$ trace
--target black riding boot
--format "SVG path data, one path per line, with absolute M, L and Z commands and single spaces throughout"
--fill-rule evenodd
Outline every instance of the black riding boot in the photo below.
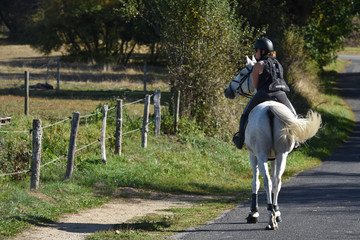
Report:
M 245 137 L 245 125 L 247 120 L 247 116 L 246 115 L 242 115 L 240 121 L 239 132 L 238 132 L 234 135 L 233 140 L 234 143 L 238 149 L 242 149 L 243 145 L 244 145 Z

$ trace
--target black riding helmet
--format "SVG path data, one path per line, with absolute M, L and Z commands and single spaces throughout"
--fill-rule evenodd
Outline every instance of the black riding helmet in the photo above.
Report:
M 266 51 L 267 52 L 275 51 L 274 50 L 273 44 L 271 40 L 267 38 L 263 38 L 256 40 L 256 41 L 253 48 L 251 49 L 261 49 Z
M 265 51 L 264 55 L 261 51 L 261 59 L 264 59 L 267 54 L 272 51 L 274 51 L 274 49 L 273 44 L 271 40 L 267 38 L 263 38 L 256 40 L 256 41 L 253 48 L 251 49 L 258 49 L 265 50 Z

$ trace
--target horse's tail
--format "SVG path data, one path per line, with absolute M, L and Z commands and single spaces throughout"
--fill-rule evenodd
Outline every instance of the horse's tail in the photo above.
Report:
M 284 137 L 293 137 L 295 141 L 300 142 L 304 142 L 312 137 L 316 134 L 318 130 L 321 126 L 321 122 L 322 122 L 320 114 L 311 110 L 309 110 L 305 118 L 297 118 L 285 105 L 273 104 L 275 105 L 270 105 L 270 109 L 273 114 L 285 124 L 285 128 L 284 128 L 282 133 Z

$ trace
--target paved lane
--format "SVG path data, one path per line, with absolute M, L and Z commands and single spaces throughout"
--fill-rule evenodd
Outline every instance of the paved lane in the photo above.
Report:
M 360 56 L 339 56 L 344 59 L 351 60 L 352 64 L 348 66 L 342 75 L 339 83 L 343 96 L 356 115 L 356 125 L 353 133 L 345 144 L 339 148 L 336 152 L 319 166 L 299 174 L 283 185 L 279 198 L 279 204 L 283 219 L 276 231 L 264 231 L 267 219 L 265 195 L 263 191 L 259 198 L 260 220 L 259 224 L 246 224 L 245 218 L 249 210 L 249 203 L 241 204 L 238 208 L 227 213 L 205 226 L 175 235 L 174 239 L 198 240 L 221 239 L 275 239 L 279 240 L 298 239 L 360 239 Z

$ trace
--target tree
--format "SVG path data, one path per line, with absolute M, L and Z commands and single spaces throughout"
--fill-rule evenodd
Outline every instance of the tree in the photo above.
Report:
M 314 7 L 311 16 L 305 29 L 305 33 L 304 35 L 306 43 L 306 48 L 310 50 L 311 56 L 317 63 L 320 69 L 335 60 L 337 56 L 336 53 L 342 46 L 345 41 L 346 37 L 350 35 L 355 26 L 351 21 L 354 15 L 358 9 L 356 10 L 354 1 L 350 0 L 344 0 L 340 1 L 336 0 L 316 0 L 314 3 Z
M 136 9 L 137 3 L 132 0 L 127 1 L 109 0 L 74 0 L 68 1 L 60 0 L 44 1 L 43 2 L 44 6 L 43 11 L 34 16 L 37 20 L 36 24 L 29 32 L 34 32 L 32 46 L 40 50 L 45 53 L 49 53 L 54 50 L 57 50 L 63 47 L 72 59 L 88 62 L 125 64 L 128 62 L 136 44 L 140 42 L 145 43 L 151 42 L 149 37 L 152 31 L 146 31 L 146 25 L 134 16 L 133 9 Z
M 238 71 L 238 69 L 244 67 L 245 56 L 250 53 L 253 42 L 257 35 L 255 29 L 251 28 L 245 21 L 236 19 L 232 6 L 236 3 L 226 0 L 180 0 L 176 1 L 168 0 L 153 0 L 150 5 L 150 1 L 145 1 L 146 7 L 155 15 L 153 23 L 161 33 L 162 44 L 168 59 L 168 67 L 170 74 L 172 89 L 181 91 L 181 107 L 183 116 L 193 119 L 210 135 L 226 131 L 226 127 L 233 116 L 229 111 L 231 105 L 224 97 L 224 89 Z
M 355 26 L 351 21 L 356 13 L 359 13 L 359 2 L 351 0 L 276 0 L 272 1 L 266 0 L 238 0 L 239 4 L 237 11 L 239 15 L 245 16 L 249 20 L 250 24 L 256 28 L 263 26 L 268 26 L 267 37 L 271 38 L 276 46 L 281 46 L 284 42 L 284 34 L 291 29 L 303 27 L 302 35 L 304 36 L 305 49 L 309 51 L 311 59 L 315 61 L 321 69 L 336 58 L 336 51 L 340 49 L 346 38 L 353 30 Z M 285 56 L 287 53 L 280 52 L 280 55 Z M 300 43 L 293 42 L 298 46 Z
M 40 3 L 39 5 L 40 0 L 0 0 L 0 23 L 2 22 L 9 30 L 9 35 L 10 39 L 18 41 L 26 42 L 27 38 L 25 32 L 27 27 L 34 23 L 32 16 L 34 14 L 41 8 Z

